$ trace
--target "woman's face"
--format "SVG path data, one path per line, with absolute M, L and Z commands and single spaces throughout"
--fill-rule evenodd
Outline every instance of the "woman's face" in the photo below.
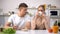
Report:
M 43 8 L 44 7 L 39 7 L 38 10 L 39 16 L 43 15 L 45 12 Z
M 41 7 L 39 7 L 38 10 L 38 12 L 40 12 L 44 13 L 44 9 Z

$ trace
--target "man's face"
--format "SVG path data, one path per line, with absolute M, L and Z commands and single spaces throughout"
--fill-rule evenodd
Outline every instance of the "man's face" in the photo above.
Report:
M 22 16 L 26 15 L 27 9 L 27 7 L 22 7 L 19 9 L 19 13 L 20 12 Z

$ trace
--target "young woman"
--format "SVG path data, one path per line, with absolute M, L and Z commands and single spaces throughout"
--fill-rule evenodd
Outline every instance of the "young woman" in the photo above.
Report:
M 38 8 L 38 10 L 35 16 L 32 20 L 31 25 L 31 29 L 35 30 L 33 29 L 42 30 L 49 29 L 50 28 L 50 24 L 49 21 L 50 23 L 49 17 L 46 16 L 45 11 L 44 5 L 40 5 Z

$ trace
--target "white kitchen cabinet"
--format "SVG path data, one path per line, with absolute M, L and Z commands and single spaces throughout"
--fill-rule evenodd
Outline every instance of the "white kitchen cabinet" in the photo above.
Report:
M 9 15 L 0 15 L 0 26 L 3 25 L 4 27 L 4 25 L 8 19 Z

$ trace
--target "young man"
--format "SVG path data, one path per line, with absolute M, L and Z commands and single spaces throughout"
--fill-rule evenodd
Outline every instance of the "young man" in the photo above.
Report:
M 51 28 L 50 27 L 50 19 L 46 16 L 45 11 L 44 5 L 40 5 L 38 8 L 38 10 L 35 16 L 32 21 L 31 25 L 31 29 L 32 29 L 35 30 L 33 29 L 43 30 Z
M 5 23 L 5 28 L 7 28 L 11 26 L 11 24 L 14 29 L 20 29 L 18 30 L 25 29 L 30 29 L 30 24 L 31 26 L 30 21 L 30 16 L 25 13 L 27 13 L 27 9 L 28 7 L 25 3 L 21 3 L 19 6 L 18 10 L 19 10 L 17 14 L 14 14 L 10 16 L 6 24 Z

